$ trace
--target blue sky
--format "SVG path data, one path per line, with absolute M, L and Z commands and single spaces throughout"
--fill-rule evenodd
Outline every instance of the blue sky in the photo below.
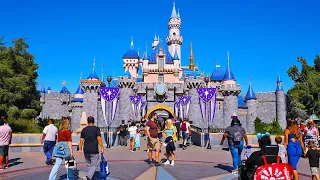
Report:
M 172 0 L 155 1 L 145 0 L 120 0 L 116 1 L 96 0 L 87 1 L 77 0 L 58 0 L 54 1 L 32 0 L 27 1 L 19 0 L 1 1 L 2 19 L 0 25 L 0 35 L 5 37 L 7 41 L 19 37 L 27 37 L 31 53 L 35 55 L 36 61 L 40 67 L 38 80 L 39 86 L 51 84 L 52 89 L 58 92 L 61 88 L 63 79 L 69 82 L 67 86 L 71 92 L 76 92 L 81 71 L 85 79 L 92 70 L 93 58 L 96 57 L 97 65 L 97 73 L 101 78 L 101 63 L 105 62 L 105 75 L 123 75 L 122 56 L 129 47 L 131 36 L 134 36 L 135 48 L 140 48 L 140 54 L 144 51 L 146 42 L 151 45 L 155 31 L 160 34 L 160 38 L 165 39 L 168 33 L 167 26 L 172 9 Z M 319 46 L 320 40 L 320 1 L 312 0 L 303 2 L 298 0 L 259 0 L 230 0 L 226 1 L 198 0 L 176 0 L 176 5 L 180 10 L 182 21 L 181 35 L 185 38 L 182 48 L 182 65 L 189 65 L 189 42 L 193 42 L 195 61 L 203 72 L 211 74 L 214 69 L 216 60 L 220 60 L 222 68 L 226 69 L 227 61 L 227 51 L 230 51 L 231 67 L 237 81 L 242 87 L 242 93 L 246 93 L 248 86 L 248 74 L 251 74 L 253 87 L 255 92 L 275 91 L 278 70 L 284 82 L 284 89 L 287 90 L 294 85 L 286 72 L 289 67 L 297 62 L 297 56 L 304 56 L 311 64 L 316 54 L 320 52 Z

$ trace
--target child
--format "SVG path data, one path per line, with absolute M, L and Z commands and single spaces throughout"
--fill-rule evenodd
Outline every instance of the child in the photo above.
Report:
M 317 150 L 316 147 L 316 143 L 313 141 L 309 141 L 308 144 L 309 149 L 306 154 L 305 157 L 307 157 L 309 159 L 309 163 L 312 176 L 312 180 L 320 180 L 319 177 L 318 172 L 319 164 L 319 160 L 320 154 Z
M 278 137 L 275 137 L 275 141 L 279 147 L 278 157 L 279 156 L 280 156 L 282 161 L 282 163 L 287 163 L 286 156 L 287 156 L 287 152 L 285 146 L 281 144 L 282 142 L 282 138 L 280 136 L 276 136 Z

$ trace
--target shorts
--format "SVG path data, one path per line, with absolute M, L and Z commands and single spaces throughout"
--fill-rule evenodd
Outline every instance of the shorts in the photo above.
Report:
M 130 133 L 130 138 L 128 139 L 133 139 L 131 138 L 135 139 L 136 138 L 136 134 L 131 135 Z
M 183 140 L 188 140 L 189 136 L 190 135 L 186 132 L 182 132 L 182 136 Z
M 149 150 L 155 150 L 153 149 L 160 150 L 160 142 L 158 138 L 153 138 L 150 140 L 149 138 L 148 141 Z
M 9 145 L 3 145 L 5 146 L 0 146 L 0 156 L 8 156 Z
M 311 175 L 318 175 L 316 176 L 320 175 L 318 173 L 318 168 L 316 167 L 310 167 L 311 173 Z

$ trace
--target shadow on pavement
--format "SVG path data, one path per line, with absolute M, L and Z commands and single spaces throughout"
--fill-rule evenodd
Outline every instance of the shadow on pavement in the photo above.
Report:
M 232 167 L 227 165 L 221 164 L 216 164 L 218 165 L 214 166 L 214 168 L 218 168 L 229 172 L 232 172 Z
M 11 159 L 10 158 L 9 163 L 11 167 L 14 166 L 18 165 L 24 163 L 22 162 L 17 162 L 22 159 L 20 158 L 13 158 L 15 159 Z

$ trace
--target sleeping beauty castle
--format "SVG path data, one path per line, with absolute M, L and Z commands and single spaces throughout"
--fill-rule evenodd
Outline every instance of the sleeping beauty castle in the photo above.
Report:
M 182 19 L 174 4 L 168 24 L 168 34 L 164 41 L 155 35 L 151 47 L 147 46 L 142 56 L 135 50 L 133 39 L 128 50 L 122 55 L 123 66 L 125 73 L 117 78 L 108 77 L 105 82 L 103 74 L 101 78 L 95 73 L 95 61 L 92 73 L 85 79 L 81 78 L 78 89 L 74 94 L 69 91 L 65 83 L 60 92 L 52 92 L 50 87 L 42 87 L 41 94 L 42 111 L 39 117 L 58 119 L 64 116 L 70 116 L 74 131 L 80 127 L 80 120 L 83 115 L 92 116 L 96 119 L 96 125 L 102 128 L 108 125 L 112 128 L 118 127 L 123 119 L 127 121 L 130 119 L 139 121 L 143 116 L 149 116 L 153 111 L 162 116 L 170 118 L 188 118 L 194 126 L 205 129 L 208 125 L 219 128 L 225 128 L 230 125 L 231 116 L 236 114 L 247 131 L 251 133 L 255 132 L 254 125 L 254 120 L 258 117 L 268 124 L 277 118 L 283 129 L 286 123 L 286 97 L 282 86 L 282 82 L 279 75 L 275 83 L 275 92 L 255 93 L 253 86 L 250 82 L 247 93 L 241 94 L 240 84 L 237 84 L 236 77 L 232 72 L 232 63 L 228 55 L 225 62 L 226 66 L 222 67 L 218 62 L 213 69 L 211 76 L 205 77 L 201 71 L 194 63 L 194 59 L 192 43 L 190 43 L 190 56 L 183 58 L 181 54 L 181 47 L 183 43 L 183 37 L 180 33 Z M 210 102 L 203 102 L 200 96 L 199 88 L 215 88 L 213 98 Z M 185 62 L 188 58 L 189 66 L 183 66 L 181 62 Z M 210 122 L 207 117 L 208 113 L 210 117 Z

